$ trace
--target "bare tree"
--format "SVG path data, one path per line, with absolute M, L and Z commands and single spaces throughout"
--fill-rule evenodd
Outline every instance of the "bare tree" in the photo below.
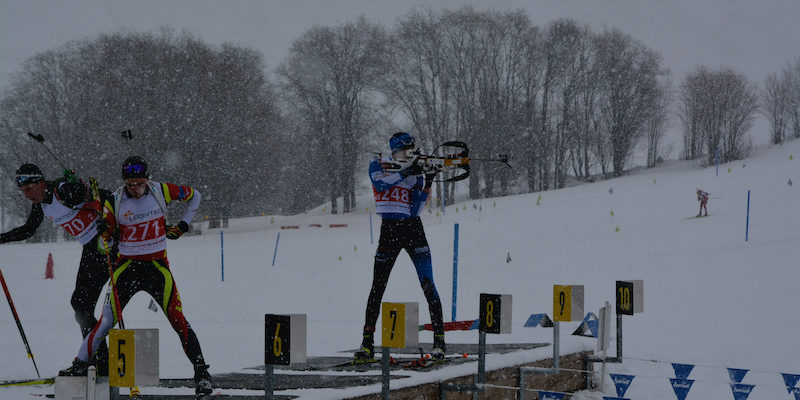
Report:
M 549 150 L 552 160 L 552 183 L 555 188 L 564 187 L 571 159 L 574 163 L 582 163 L 586 160 L 581 153 L 588 140 L 586 118 L 592 118 L 583 112 L 593 113 L 594 109 L 582 110 L 583 105 L 594 102 L 591 91 L 596 83 L 585 85 L 590 72 L 590 36 L 588 27 L 581 27 L 573 20 L 559 20 L 552 24 L 548 31 L 548 41 L 545 45 L 549 55 L 554 61 L 547 87 L 551 92 L 543 94 L 550 100 L 550 110 L 542 110 L 553 117 L 545 120 L 551 133 L 551 142 L 552 146 Z M 582 93 L 586 96 L 581 98 Z
M 444 11 L 441 21 L 444 31 L 445 54 L 447 71 L 451 78 L 453 93 L 452 97 L 455 138 L 471 143 L 485 133 L 481 131 L 483 115 L 483 111 L 480 106 L 480 88 L 481 70 L 485 64 L 488 57 L 484 34 L 486 26 L 490 23 L 486 14 L 475 12 L 472 8 L 466 7 L 458 11 Z M 469 183 L 470 198 L 480 198 L 480 184 L 478 179 L 479 174 L 470 174 Z M 452 202 L 455 186 L 451 184 L 446 186 L 448 201 Z
M 612 29 L 598 36 L 596 40 L 598 63 L 601 73 L 602 90 L 601 101 L 602 114 L 605 121 L 604 125 L 611 145 L 613 173 L 618 176 L 623 172 L 627 160 L 642 134 L 647 111 L 655 102 L 658 82 L 657 78 L 665 73 L 660 66 L 660 56 L 629 36 L 616 29 Z
M 542 153 L 541 149 L 544 144 L 541 139 L 545 136 L 541 133 L 542 125 L 539 121 L 540 102 L 544 76 L 543 71 L 544 39 L 541 31 L 538 27 L 532 26 L 521 35 L 524 45 L 521 50 L 523 58 L 520 72 L 521 98 L 521 107 L 520 111 L 521 121 L 518 144 L 511 153 L 519 159 L 518 165 L 522 166 L 525 171 L 528 191 L 536 191 L 542 180 L 539 174 L 539 167 L 538 156 Z
M 691 128 L 690 132 L 684 132 L 684 147 L 692 147 L 693 151 L 684 153 L 698 157 L 706 156 L 709 164 L 713 163 L 718 154 L 721 163 L 746 157 L 747 149 L 744 136 L 749 129 L 758 107 L 757 87 L 740 74 L 730 69 L 714 71 L 701 67 L 689 74 L 681 85 L 681 104 L 679 109 L 685 128 Z
M 761 113 L 768 119 L 771 129 L 770 142 L 773 144 L 781 144 L 786 138 L 786 130 L 791 118 L 790 111 L 790 94 L 787 80 L 782 79 L 776 74 L 769 74 L 765 80 L 764 86 L 761 96 Z
M 690 160 L 699 158 L 703 153 L 703 131 L 701 127 L 702 112 L 700 110 L 700 106 L 702 93 L 700 88 L 703 84 L 703 79 L 706 74 L 698 72 L 694 74 L 686 77 L 680 86 L 679 93 L 679 101 L 677 107 L 677 113 L 682 122 L 683 129 L 682 134 L 684 149 L 683 155 L 684 159 Z
M 600 71 L 597 67 L 595 50 L 591 32 L 585 27 L 582 34 L 578 57 L 579 57 L 580 74 L 576 76 L 578 89 L 574 101 L 574 118 L 575 136 L 570 151 L 573 173 L 577 178 L 589 179 L 592 174 L 592 168 L 597 164 L 594 150 L 601 133 L 599 126 L 599 106 L 598 108 L 600 89 L 599 79 Z
M 388 43 L 386 34 L 380 26 L 370 23 L 362 16 L 354 22 L 332 27 L 317 26 L 309 30 L 293 43 L 288 60 L 279 67 L 277 71 L 284 81 L 284 87 L 294 99 L 294 104 L 307 114 L 309 127 L 316 135 L 320 135 L 319 141 L 327 153 L 318 168 L 325 170 L 332 213 L 338 213 L 337 198 L 343 196 L 343 212 L 350 212 L 355 206 L 355 177 L 361 140 L 367 133 L 370 108 L 369 91 L 377 85 L 387 68 L 385 55 Z
M 782 79 L 787 87 L 788 104 L 788 110 L 792 132 L 794 138 L 800 138 L 800 55 L 782 71 Z
M 429 150 L 447 140 L 455 137 L 451 129 L 453 119 L 452 88 L 452 78 L 447 71 L 444 44 L 443 28 L 439 16 L 429 9 L 423 11 L 413 10 L 398 22 L 392 35 L 393 49 L 389 68 L 383 88 L 390 102 L 399 105 L 401 110 L 410 120 L 420 145 Z M 441 185 L 437 185 L 437 199 L 441 199 Z
M 474 153 L 495 157 L 502 153 L 507 154 L 517 140 L 523 121 L 520 115 L 523 107 L 523 86 L 521 85 L 524 60 L 525 35 L 531 25 L 527 16 L 522 11 L 505 13 L 488 13 L 488 22 L 485 26 L 485 44 L 488 56 L 480 76 L 480 92 L 479 99 L 483 115 L 481 122 L 481 135 L 476 139 Z M 481 197 L 508 194 L 508 188 L 511 171 L 506 167 L 496 163 L 485 163 L 474 166 L 481 175 L 485 186 Z M 495 188 L 498 182 L 500 187 L 498 192 Z
M 167 28 L 158 33 L 112 33 L 66 44 L 59 48 L 35 55 L 25 63 L 13 81 L 11 90 L 3 97 L 0 119 L 7 128 L 0 133 L 3 143 L 12 143 L 22 156 L 47 168 L 56 164 L 23 134 L 29 131 L 43 134 L 65 162 L 84 176 L 96 176 L 102 185 L 112 188 L 119 184 L 119 165 L 125 157 L 137 153 L 149 160 L 154 179 L 166 179 L 197 186 L 204 196 L 203 211 L 212 215 L 238 216 L 266 210 L 272 193 L 264 189 L 273 186 L 279 177 L 265 173 L 271 169 L 266 162 L 281 151 L 270 135 L 280 121 L 271 87 L 264 74 L 262 56 L 255 51 L 230 45 L 213 48 L 188 35 L 176 35 Z M 118 132 L 129 129 L 134 133 L 132 142 L 123 142 Z
M 649 109 L 645 122 L 644 129 L 646 142 L 647 160 L 647 168 L 655 167 L 661 160 L 661 143 L 667 127 L 669 116 L 669 106 L 672 102 L 671 85 L 668 79 L 658 85 L 656 89 L 655 98 L 651 109 Z

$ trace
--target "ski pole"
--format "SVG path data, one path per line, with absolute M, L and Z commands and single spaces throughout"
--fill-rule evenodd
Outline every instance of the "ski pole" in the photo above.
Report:
M 27 135 L 42 145 L 47 152 L 57 161 L 62 168 L 67 169 L 68 169 L 64 164 L 51 150 L 44 142 L 44 138 L 41 134 L 35 135 L 31 133 L 33 132 L 28 132 Z
M 25 334 L 20 320 L 12 300 L 1 270 L 0 271 L 0 283 L 1 283 L 13 315 L 25 346 L 27 351 L 28 356 L 32 361 L 37 374 L 37 377 L 41 377 L 39 373 L 38 368 L 35 362 L 34 356 L 31 350 Z
M 53 157 L 62 168 L 64 173 L 67 177 L 69 179 L 75 182 L 82 182 L 82 180 L 60 160 L 51 150 L 44 142 L 44 138 L 41 134 L 35 135 L 31 133 L 33 132 L 28 132 L 27 135 L 42 145 L 47 152 Z

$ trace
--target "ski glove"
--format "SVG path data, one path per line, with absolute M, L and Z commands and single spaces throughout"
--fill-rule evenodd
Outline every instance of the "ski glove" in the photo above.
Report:
M 188 231 L 189 227 L 187 223 L 182 221 L 175 225 L 171 225 L 167 226 L 166 231 L 166 235 L 168 239 L 175 240 L 181 237 L 184 233 Z
M 423 173 L 423 166 L 422 162 L 420 162 L 419 158 L 416 158 L 411 165 L 404 169 L 399 172 L 404 177 L 419 175 Z
M 113 254 L 114 251 L 113 248 L 115 244 L 113 243 L 102 234 L 97 236 L 96 243 L 98 253 L 102 255 Z M 105 239 L 105 244 L 103 243 Z
M 434 173 L 431 173 L 425 174 L 425 180 L 424 189 L 429 189 L 432 187 L 433 181 L 436 175 L 435 171 Z
M 102 235 L 109 231 L 110 225 L 107 221 L 103 219 L 98 219 L 97 224 L 96 231 L 97 229 L 98 234 Z
M 79 178 L 74 170 L 72 170 L 65 168 L 62 172 L 63 175 L 67 182 L 73 183 L 77 183 L 80 182 L 80 178 Z

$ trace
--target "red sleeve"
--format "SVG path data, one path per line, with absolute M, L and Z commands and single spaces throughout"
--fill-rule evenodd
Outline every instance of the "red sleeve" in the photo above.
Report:
M 162 190 L 163 190 L 166 203 L 168 204 L 172 201 L 186 201 L 191 200 L 194 195 L 194 191 L 191 187 L 187 186 L 176 185 L 171 183 L 162 183 Z

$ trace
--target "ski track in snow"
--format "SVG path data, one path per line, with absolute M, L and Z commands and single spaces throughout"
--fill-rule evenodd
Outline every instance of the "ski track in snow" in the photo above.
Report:
M 488 336 L 488 343 L 551 342 L 552 329 L 522 327 L 531 313 L 552 312 L 552 284 L 585 284 L 585 312 L 596 311 L 607 301 L 613 304 L 615 280 L 644 279 L 644 313 L 624 317 L 624 364 L 607 366 L 607 371 L 636 375 L 625 397 L 633 399 L 675 399 L 669 380 L 675 376 L 669 362 L 697 364 L 689 378 L 696 380 L 687 399 L 732 399 L 726 367 L 751 369 L 742 383 L 757 385 L 748 399 L 790 399 L 779 373 L 800 374 L 797 308 L 800 304 L 798 248 L 800 189 L 786 185 L 789 179 L 800 183 L 800 140 L 757 151 L 750 159 L 721 165 L 718 177 L 714 167 L 694 169 L 681 160 L 628 176 L 560 190 L 470 201 L 464 184 L 458 185 L 458 203 L 443 214 L 422 213 L 433 256 L 435 278 L 446 320 L 451 319 L 453 224 L 460 224 L 457 320 L 477 318 L 479 293 L 513 294 L 513 334 Z M 359 197 L 355 214 L 325 215 L 320 207 L 301 215 L 256 217 L 232 221 L 224 233 L 224 283 L 221 278 L 219 229 L 169 242 L 169 257 L 187 318 L 196 331 L 212 374 L 241 371 L 264 364 L 264 313 L 304 313 L 308 315 L 308 355 L 346 355 L 359 345 L 376 244 L 370 242 L 369 214 L 374 206 L 370 193 Z M 74 242 L 36 244 L 7 244 L 0 247 L 0 263 L 42 376 L 51 376 L 69 365 L 80 344 L 79 330 L 69 303 L 81 248 Z M 193 371 L 164 315 L 148 311 L 149 296 L 138 293 L 123 312 L 127 328 L 159 328 L 161 378 L 190 378 Z M 7 305 L 0 305 L 0 381 L 36 376 Z M 420 302 L 420 324 L 430 321 L 427 307 L 409 257 L 399 256 L 383 301 Z M 283 392 L 307 399 L 338 398 L 381 390 L 379 385 L 334 391 L 302 390 Z M 574 351 L 593 348 L 593 340 L 569 335 L 579 323 L 562 323 L 562 348 Z M 468 365 L 415 374 L 406 383 L 392 382 L 392 388 L 474 370 Z M 708 218 L 685 220 L 697 213 L 696 187 L 712 193 Z M 52 392 L 52 388 L 0 389 L 2 399 L 30 398 L 29 393 Z M 477 343 L 476 331 L 447 333 L 448 343 Z M 510 365 L 524 355 L 489 357 L 489 366 Z M 55 280 L 43 280 L 48 252 L 55 260 Z M 746 191 L 751 190 L 749 241 L 745 243 Z M 348 228 L 311 228 L 308 224 L 348 223 Z M 599 393 L 581 392 L 575 399 L 602 399 Z M 606 375 L 603 393 L 615 395 L 613 384 Z M 372 215 L 374 242 L 378 239 L 379 217 Z M 275 266 L 271 266 L 278 231 L 281 235 Z M 550 347 L 534 351 L 536 357 L 550 357 Z M 422 331 L 419 341 L 431 343 L 431 333 Z M 280 230 L 280 225 L 300 225 L 299 230 Z

